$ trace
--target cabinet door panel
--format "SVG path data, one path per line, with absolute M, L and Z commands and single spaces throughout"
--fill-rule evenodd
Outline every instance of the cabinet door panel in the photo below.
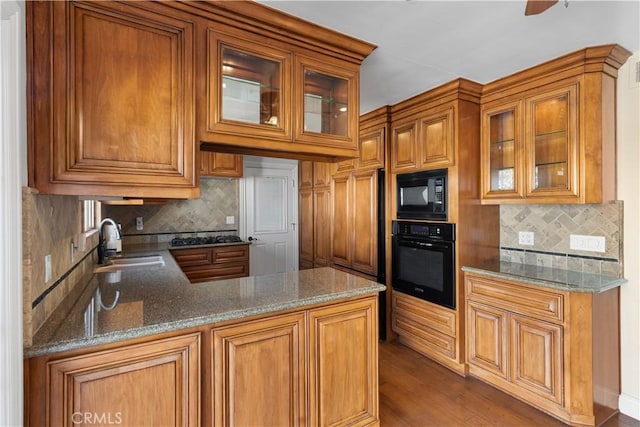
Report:
M 200 175 L 205 176 L 238 177 L 242 177 L 243 171 L 243 159 L 242 155 L 201 151 L 201 162 Z
M 210 385 L 213 393 L 214 418 L 216 426 L 293 426 L 304 425 L 306 411 L 305 318 L 304 312 L 290 315 L 267 319 L 214 330 L 213 337 L 214 370 Z
M 524 165 L 523 158 L 524 144 L 521 123 L 522 106 L 520 102 L 502 102 L 485 106 L 482 111 L 482 189 L 484 198 L 521 198 L 523 194 Z
M 243 261 L 247 261 L 249 258 L 249 245 L 245 244 L 238 245 L 234 245 L 221 247 L 216 247 L 212 249 L 214 263 L 222 263 Z
M 305 189 L 313 187 L 314 162 L 310 161 L 299 161 L 299 189 Z
M 485 306 L 471 302 L 467 302 L 467 329 L 469 333 L 467 337 L 467 357 L 468 363 L 479 367 L 493 374 L 506 379 L 507 377 L 508 348 L 509 344 L 508 340 L 507 315 L 504 311 Z
M 78 417 L 88 413 L 92 418 L 88 421 L 81 419 L 87 424 L 114 424 L 144 426 L 199 426 L 199 385 L 200 379 L 199 360 L 200 342 L 199 333 L 186 336 L 162 340 L 152 343 L 135 345 L 88 355 L 59 360 L 48 363 L 50 413 L 47 421 L 49 426 L 69 426 L 78 424 Z
M 392 129 L 391 154 L 391 167 L 392 171 L 402 170 L 415 168 L 417 164 L 416 149 L 417 151 L 417 128 L 417 122 L 411 122 L 406 124 L 395 126 Z
M 341 175 L 339 176 L 334 176 L 332 188 L 333 194 L 333 207 L 332 252 L 333 262 L 337 264 L 349 267 L 351 264 L 351 231 L 349 218 L 352 216 L 351 207 L 350 175 Z
M 421 157 L 420 162 L 422 167 L 434 168 L 435 167 L 445 167 L 454 164 L 454 134 L 453 125 L 454 121 L 453 108 L 452 108 L 443 113 L 426 117 L 420 120 L 420 136 L 419 140 Z
M 367 172 L 358 172 L 353 175 L 352 196 L 353 203 L 351 216 L 353 221 L 352 229 L 353 233 L 351 262 L 353 268 L 359 271 L 373 275 L 377 274 L 377 170 L 371 170 Z
M 240 135 L 252 134 L 257 137 L 287 139 L 291 139 L 291 120 L 290 111 L 291 81 L 290 69 L 291 57 L 289 53 L 264 44 L 264 41 L 245 33 L 239 36 L 232 36 L 209 28 L 207 35 L 209 58 L 207 73 L 207 83 L 208 97 L 206 123 L 206 131 Z
M 169 187 L 195 187 L 195 164 L 193 62 L 193 23 L 124 4 L 59 2 L 53 5 L 56 48 L 63 46 L 53 56 L 53 104 L 54 124 L 52 152 L 52 183 L 77 183 L 99 185 L 112 190 L 102 190 L 104 195 L 111 194 L 120 186 L 117 195 L 138 195 L 145 191 L 139 187 L 162 188 L 165 198 Z M 90 189 L 80 190 L 90 195 Z
M 563 381 L 562 377 L 563 367 L 562 327 L 544 322 L 518 316 L 512 314 L 510 323 L 511 335 L 511 381 L 520 387 L 559 404 L 563 403 Z
M 377 321 L 376 298 L 309 311 L 309 333 L 310 341 L 309 416 L 310 426 L 361 426 L 370 425 L 378 420 L 377 353 Z
M 304 189 L 299 191 L 299 257 L 300 267 L 302 270 L 303 261 L 308 268 L 313 268 L 314 252 L 314 229 L 313 225 L 315 221 L 314 216 L 314 211 L 313 207 L 314 201 L 314 194 L 312 189 Z
M 527 135 L 527 197 L 546 196 L 578 196 L 579 179 L 578 150 L 577 96 L 577 85 L 568 87 L 531 97 L 526 100 L 526 121 L 530 131 Z
M 314 266 L 325 266 L 329 265 L 331 254 L 331 208 L 332 210 L 331 190 L 328 188 L 324 189 L 313 189 L 315 218 L 314 221 Z
M 358 161 L 359 168 L 384 168 L 384 151 L 385 127 L 364 133 L 360 137 L 360 155 Z

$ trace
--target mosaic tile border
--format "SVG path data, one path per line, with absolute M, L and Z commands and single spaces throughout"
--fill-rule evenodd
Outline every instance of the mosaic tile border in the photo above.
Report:
M 622 266 L 619 260 L 613 258 L 590 256 L 535 250 L 525 250 L 518 248 L 500 247 L 500 257 L 501 261 L 567 270 L 618 277 L 622 276 Z

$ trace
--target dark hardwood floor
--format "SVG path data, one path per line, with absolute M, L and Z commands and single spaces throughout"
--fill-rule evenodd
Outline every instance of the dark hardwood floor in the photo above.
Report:
M 397 426 L 401 427 L 494 426 L 512 427 L 545 426 L 566 426 L 563 423 L 472 377 L 464 378 L 458 375 L 414 351 L 398 343 L 380 343 L 379 362 L 380 418 L 382 427 Z M 607 427 L 640 427 L 640 422 L 625 415 L 619 414 L 603 425 Z

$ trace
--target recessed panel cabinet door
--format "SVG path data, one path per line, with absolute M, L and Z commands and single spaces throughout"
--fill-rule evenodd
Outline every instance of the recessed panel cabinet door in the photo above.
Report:
M 358 426 L 377 425 L 378 420 L 377 341 L 377 316 L 376 297 L 368 299 L 309 311 L 309 361 L 310 367 L 309 390 L 309 426 Z
M 213 392 L 214 426 L 292 426 L 305 425 L 306 408 L 305 321 L 305 313 L 297 313 L 213 330 L 214 370 L 210 384 Z
M 349 267 L 351 264 L 351 238 L 352 234 L 350 230 L 351 221 L 349 219 L 351 215 L 351 192 L 350 188 L 351 184 L 350 174 L 334 176 L 332 188 L 333 192 L 333 211 L 332 252 L 333 262 L 336 264 Z
M 559 404 L 563 404 L 563 349 L 562 345 L 563 335 L 563 330 L 561 326 L 511 314 L 510 322 L 511 338 L 511 359 L 510 363 L 511 371 L 510 376 L 513 383 L 530 392 Z
M 49 362 L 47 397 L 49 410 L 46 426 L 96 425 L 159 426 L 200 426 L 199 386 L 200 378 L 199 362 L 200 342 L 199 333 L 180 337 L 172 338 Z
M 32 143 L 35 149 L 33 172 L 37 187 L 44 192 L 71 194 L 100 194 L 104 195 L 181 197 L 190 196 L 188 188 L 196 188 L 194 121 L 194 23 L 176 13 L 162 13 L 164 6 L 156 5 L 158 13 L 132 5 L 112 2 L 77 3 L 73 2 L 51 2 L 51 6 L 37 6 L 33 25 L 37 27 L 34 45 L 32 86 L 34 93 L 45 93 L 51 99 L 34 98 Z M 51 13 L 51 22 L 43 23 L 47 13 Z M 47 52 L 51 59 L 46 64 Z
M 352 244 L 352 253 L 351 260 L 353 268 L 359 271 L 373 275 L 377 274 L 377 174 L 377 170 L 370 170 L 363 172 L 357 172 L 353 174 L 353 185 L 352 230 L 353 239 Z

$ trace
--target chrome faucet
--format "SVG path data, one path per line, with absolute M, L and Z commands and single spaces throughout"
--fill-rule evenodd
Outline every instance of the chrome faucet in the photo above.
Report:
M 104 218 L 100 223 L 98 228 L 99 232 L 98 253 L 98 264 L 105 264 L 106 258 L 106 242 L 104 242 L 103 227 L 106 222 L 112 224 L 115 229 L 118 240 L 121 240 L 121 236 L 120 231 L 118 226 L 114 220 L 110 218 Z

